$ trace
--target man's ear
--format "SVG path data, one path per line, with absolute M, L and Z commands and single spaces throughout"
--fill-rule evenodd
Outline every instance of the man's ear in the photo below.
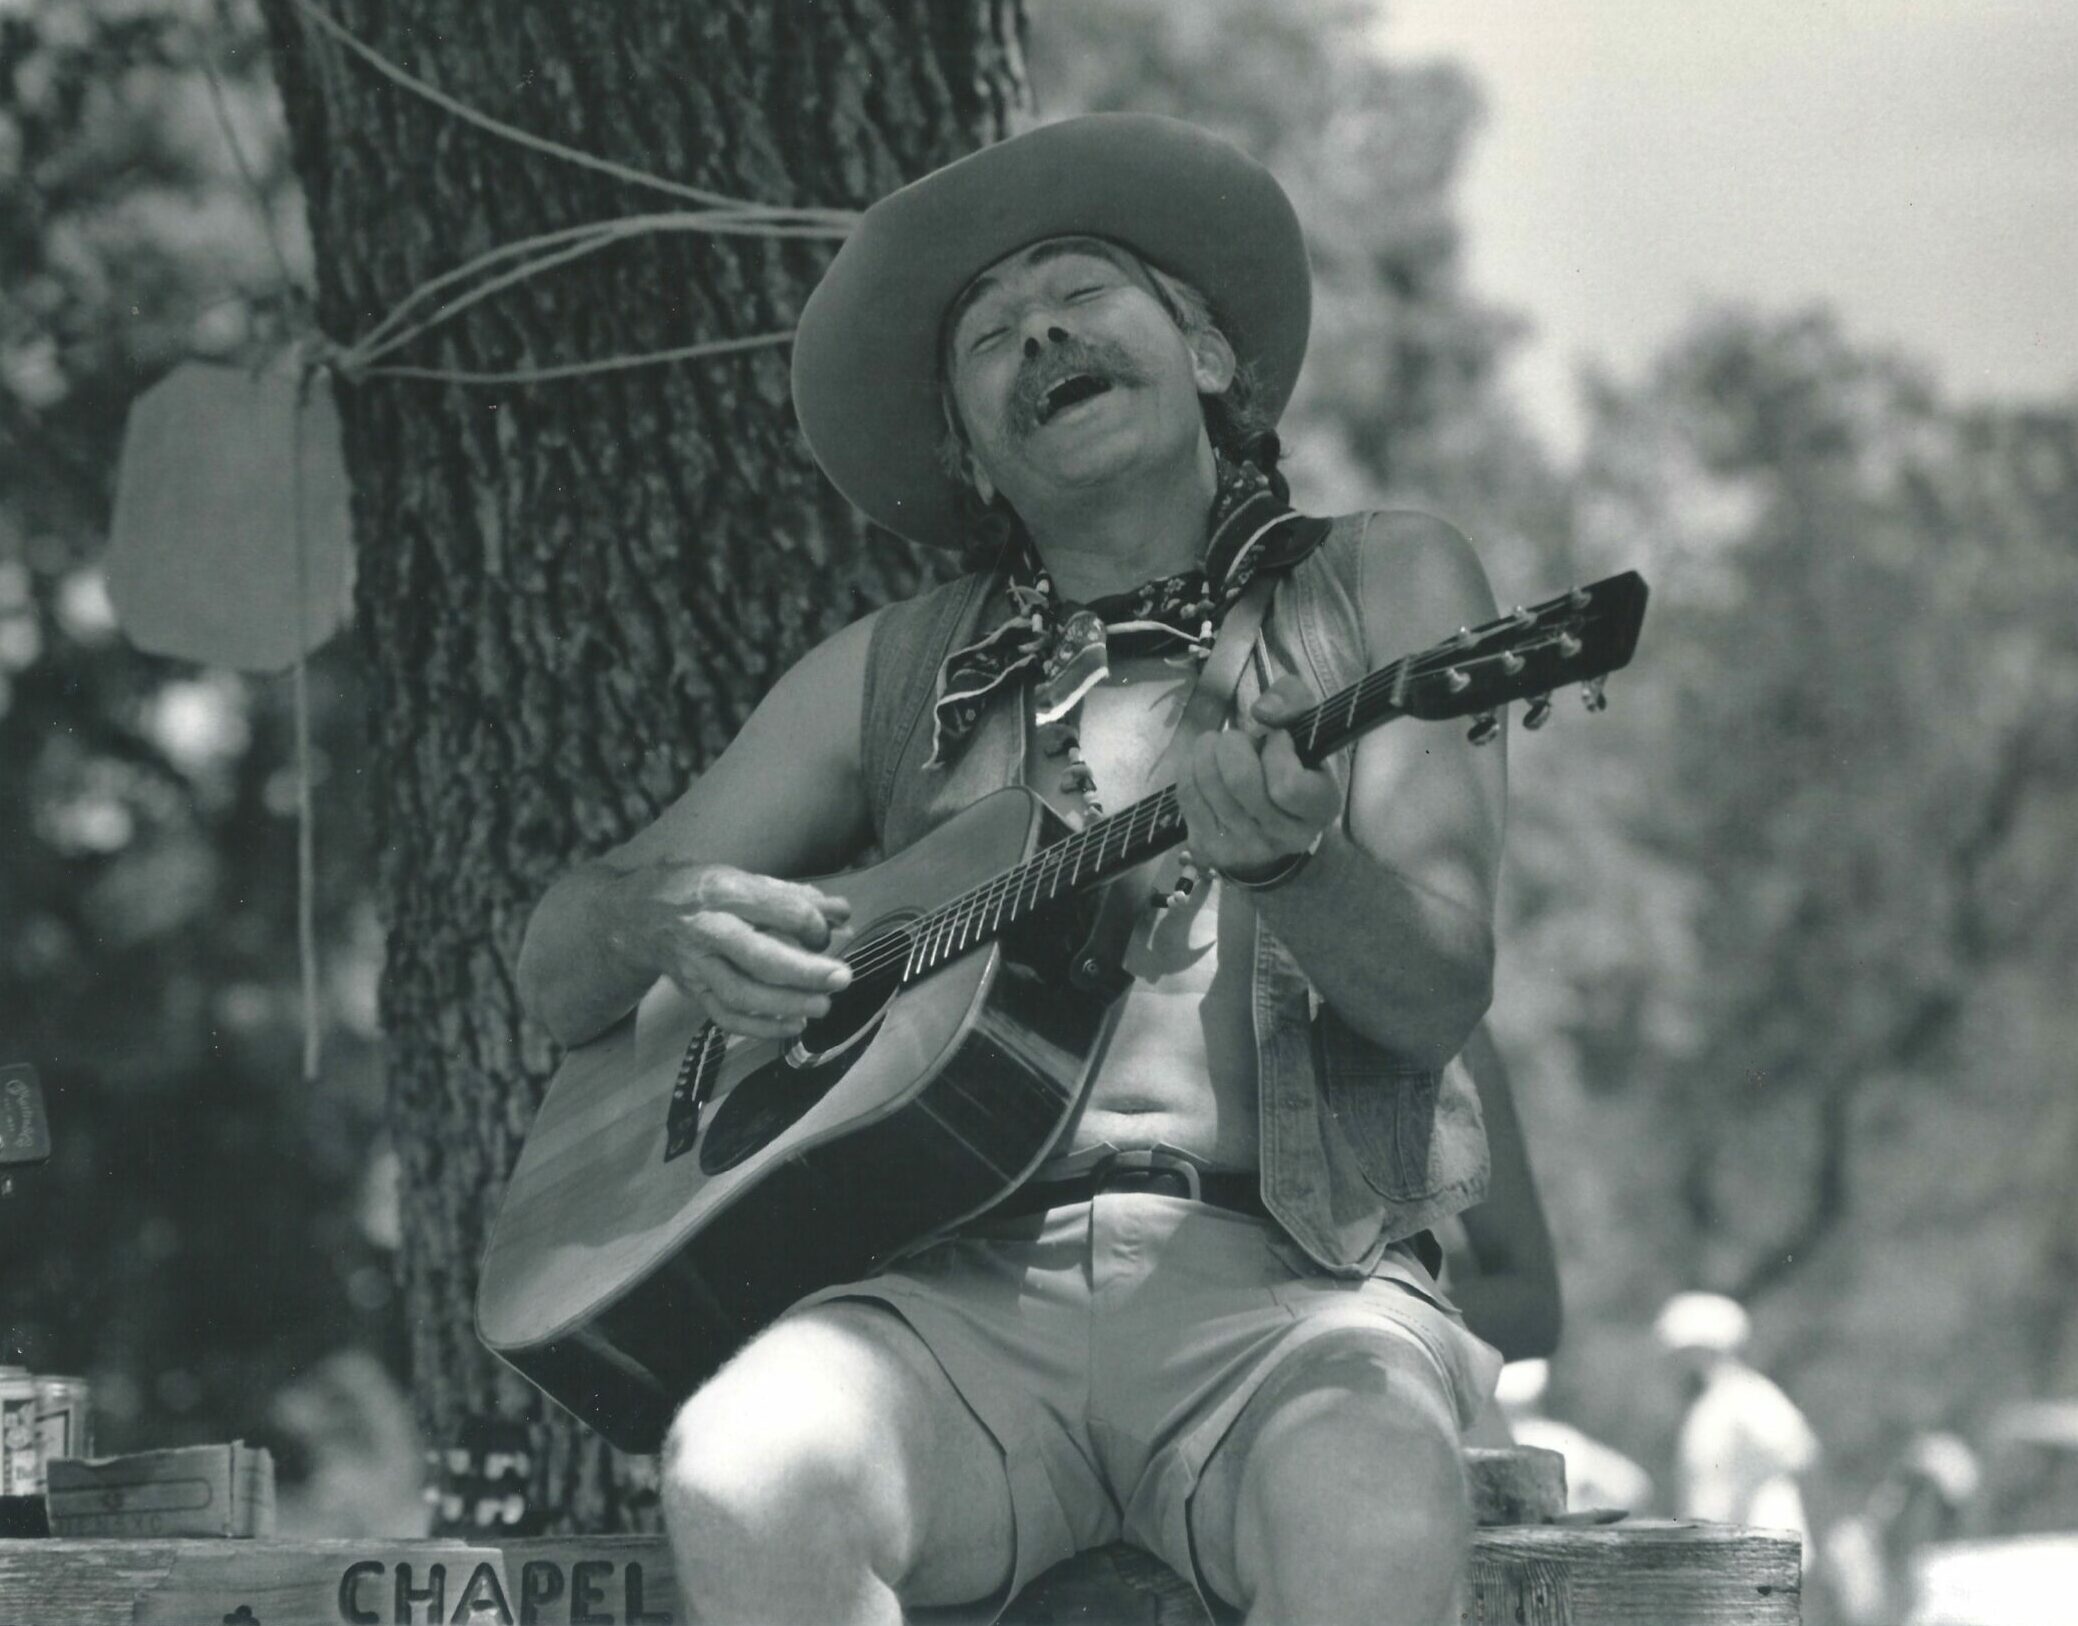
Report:
M 1192 357 L 1193 379 L 1199 394 L 1215 396 L 1222 395 L 1233 381 L 1237 365 L 1235 353 L 1223 333 L 1208 324 L 1189 335 L 1187 341 Z

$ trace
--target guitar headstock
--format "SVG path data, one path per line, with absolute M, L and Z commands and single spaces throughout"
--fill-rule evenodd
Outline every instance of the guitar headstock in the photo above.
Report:
M 1525 725 L 1535 728 L 1549 715 L 1548 692 L 1568 682 L 1584 683 L 1590 710 L 1601 710 L 1600 680 L 1629 663 L 1637 642 L 1647 598 L 1647 586 L 1637 572 L 1629 570 L 1459 634 L 1405 661 L 1392 698 L 1395 708 L 1414 718 L 1434 721 L 1490 713 L 1511 700 L 1535 697 Z

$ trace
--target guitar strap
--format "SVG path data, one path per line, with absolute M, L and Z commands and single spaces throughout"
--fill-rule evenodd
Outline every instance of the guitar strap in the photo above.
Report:
M 1253 576 L 1221 621 L 1211 651 L 1180 714 L 1153 779 L 1159 783 L 1173 783 L 1187 749 L 1199 736 L 1222 728 L 1282 571 L 1263 570 Z M 1124 967 L 1124 957 L 1142 903 L 1128 874 L 1104 887 L 1093 913 L 1091 929 L 1071 960 L 1070 981 L 1081 990 L 1113 997 L 1131 984 L 1132 976 Z

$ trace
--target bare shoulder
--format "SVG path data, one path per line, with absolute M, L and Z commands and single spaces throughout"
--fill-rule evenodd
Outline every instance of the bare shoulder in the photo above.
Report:
M 1491 620 L 1496 609 L 1492 587 L 1472 542 L 1457 528 L 1438 516 L 1414 509 L 1384 509 L 1368 514 L 1361 547 L 1362 614 L 1377 659 L 1430 645 L 1460 628 Z
M 807 652 L 784 673 L 767 696 L 768 703 L 784 695 L 826 704 L 835 697 L 848 694 L 856 699 L 864 682 L 874 628 L 886 613 L 885 607 L 871 611 L 840 629 Z
M 726 749 L 651 825 L 603 857 L 617 869 L 662 861 L 720 862 L 767 875 L 800 876 L 841 863 L 864 841 L 869 820 L 861 764 L 862 697 L 874 626 L 883 611 L 875 611 L 845 626 L 805 654 L 774 683 Z

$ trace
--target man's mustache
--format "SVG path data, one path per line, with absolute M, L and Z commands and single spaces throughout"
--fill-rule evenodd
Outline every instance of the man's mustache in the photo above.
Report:
M 1065 379 L 1084 373 L 1113 387 L 1146 383 L 1149 374 L 1124 346 L 1108 337 L 1091 340 L 1070 336 L 1049 345 L 1023 364 L 1005 401 L 1002 416 L 1005 429 L 1021 438 L 1038 430 L 1046 394 Z

